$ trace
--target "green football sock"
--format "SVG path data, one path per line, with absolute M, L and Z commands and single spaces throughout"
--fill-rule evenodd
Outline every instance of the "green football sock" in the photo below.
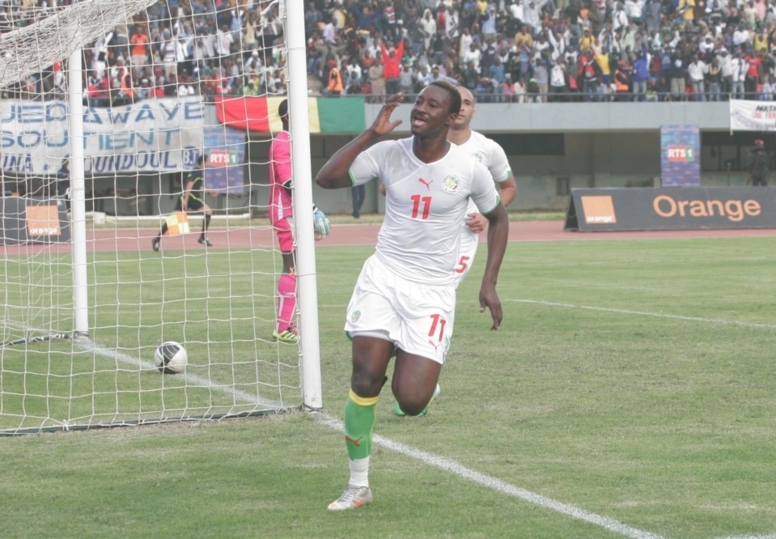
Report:
M 360 397 L 351 390 L 345 405 L 345 436 L 348 453 L 351 460 L 361 459 L 369 457 L 371 453 L 372 436 L 375 419 L 375 408 L 379 397 L 367 398 Z

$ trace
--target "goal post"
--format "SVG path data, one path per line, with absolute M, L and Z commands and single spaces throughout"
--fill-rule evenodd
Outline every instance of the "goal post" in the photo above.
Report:
M 0 198 L 0 268 L 6 289 L 0 293 L 0 435 L 254 415 L 300 409 L 318 412 L 322 407 L 315 251 L 313 224 L 303 8 L 301 0 L 263 4 L 263 14 L 278 11 L 286 39 L 283 48 L 254 46 L 261 67 L 249 76 L 264 81 L 270 65 L 286 71 L 293 161 L 299 343 L 293 346 L 273 338 L 283 262 L 276 236 L 267 218 L 268 147 L 273 133 L 258 136 L 220 124 L 207 94 L 180 95 L 193 65 L 171 67 L 158 52 L 170 33 L 186 32 L 190 22 L 197 38 L 196 15 L 181 13 L 156 21 L 146 12 L 138 19 L 157 26 L 151 36 L 147 63 L 110 56 L 117 50 L 130 57 L 130 43 L 119 40 L 99 51 L 101 41 L 150 4 L 148 0 L 87 0 L 36 14 L 35 24 L 0 36 L 0 84 L 9 95 L 0 101 L 3 132 L 9 144 L 0 158 L 4 184 L 13 196 Z M 214 212 L 191 213 L 186 229 L 165 225 L 200 154 L 206 155 L 204 204 Z M 156 346 L 171 340 L 184 344 L 190 360 L 184 374 L 160 374 L 153 362 Z M 239 36 L 227 54 L 194 62 L 205 87 L 214 80 L 213 65 L 223 70 L 252 54 Z M 100 93 L 90 86 L 100 71 L 109 79 L 115 67 L 132 73 L 134 94 L 126 100 L 121 86 Z M 146 75 L 176 81 L 179 95 L 141 95 Z M 268 82 L 262 82 L 263 93 L 246 99 L 273 99 Z M 151 247 L 160 230 L 165 230 L 158 251 Z M 69 180 L 68 198 L 58 189 Z M 267 124 L 278 112 L 267 108 Z M 207 222 L 206 241 L 197 241 Z M 272 55 L 288 58 L 285 66 Z M 56 98 L 57 87 L 66 93 Z
M 298 284 L 299 302 L 306 307 L 300 310 L 300 326 L 304 336 L 302 340 L 302 385 L 305 408 L 314 411 L 320 411 L 323 405 L 322 401 L 318 323 L 316 267 L 314 249 L 313 218 L 311 210 L 313 205 L 312 190 L 310 136 L 307 109 L 307 80 L 304 13 L 303 0 L 287 0 L 287 10 L 289 85 L 289 126 L 292 137 L 292 144 L 294 188 L 294 211 L 298 237 Z

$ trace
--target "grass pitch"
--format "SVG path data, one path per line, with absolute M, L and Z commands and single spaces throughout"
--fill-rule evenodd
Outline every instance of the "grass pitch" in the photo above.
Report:
M 776 531 L 776 483 L 772 479 L 776 450 L 776 376 L 772 354 L 776 340 L 776 276 L 776 238 L 741 238 L 523 243 L 510 244 L 498 285 L 506 316 L 500 332 L 489 332 L 489 315 L 478 313 L 477 293 L 485 248 L 460 291 L 453 345 L 441 378 L 442 393 L 423 419 L 393 417 L 390 390 L 382 392 L 375 432 L 387 441 L 373 452 L 371 478 L 375 501 L 358 511 L 332 515 L 324 507 L 341 492 L 347 480 L 346 454 L 341 433 L 317 416 L 297 414 L 213 423 L 193 423 L 0 439 L 0 455 L 6 472 L 0 485 L 5 537 L 541 537 L 664 537 L 669 538 L 773 537 Z M 325 416 L 340 417 L 349 382 L 349 345 L 342 333 L 343 313 L 361 264 L 373 249 L 323 247 L 318 250 L 320 325 Z

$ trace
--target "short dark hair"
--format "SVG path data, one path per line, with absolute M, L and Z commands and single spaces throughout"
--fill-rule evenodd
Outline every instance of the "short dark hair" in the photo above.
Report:
M 285 99 L 279 104 L 278 109 L 278 116 L 282 118 L 288 114 L 288 101 L 289 100 Z
M 429 86 L 437 86 L 446 90 L 447 90 L 450 95 L 450 100 L 449 113 L 454 114 L 459 114 L 462 103 L 462 99 L 459 91 L 452 83 L 446 80 L 436 80 L 429 83 Z

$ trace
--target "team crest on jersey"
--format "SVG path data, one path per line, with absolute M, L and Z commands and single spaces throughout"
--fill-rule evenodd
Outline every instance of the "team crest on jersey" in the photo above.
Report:
M 454 193 L 458 191 L 460 186 L 460 180 L 457 176 L 453 175 L 448 175 L 450 176 L 445 177 L 443 181 L 443 189 L 448 192 Z
M 352 312 L 351 317 L 351 321 L 352 323 L 356 323 L 360 318 L 361 317 L 361 313 L 360 310 L 356 310 Z
M 472 157 L 478 161 L 478 162 L 482 163 L 484 159 L 484 155 L 480 152 L 478 151 L 473 153 L 472 152 Z

